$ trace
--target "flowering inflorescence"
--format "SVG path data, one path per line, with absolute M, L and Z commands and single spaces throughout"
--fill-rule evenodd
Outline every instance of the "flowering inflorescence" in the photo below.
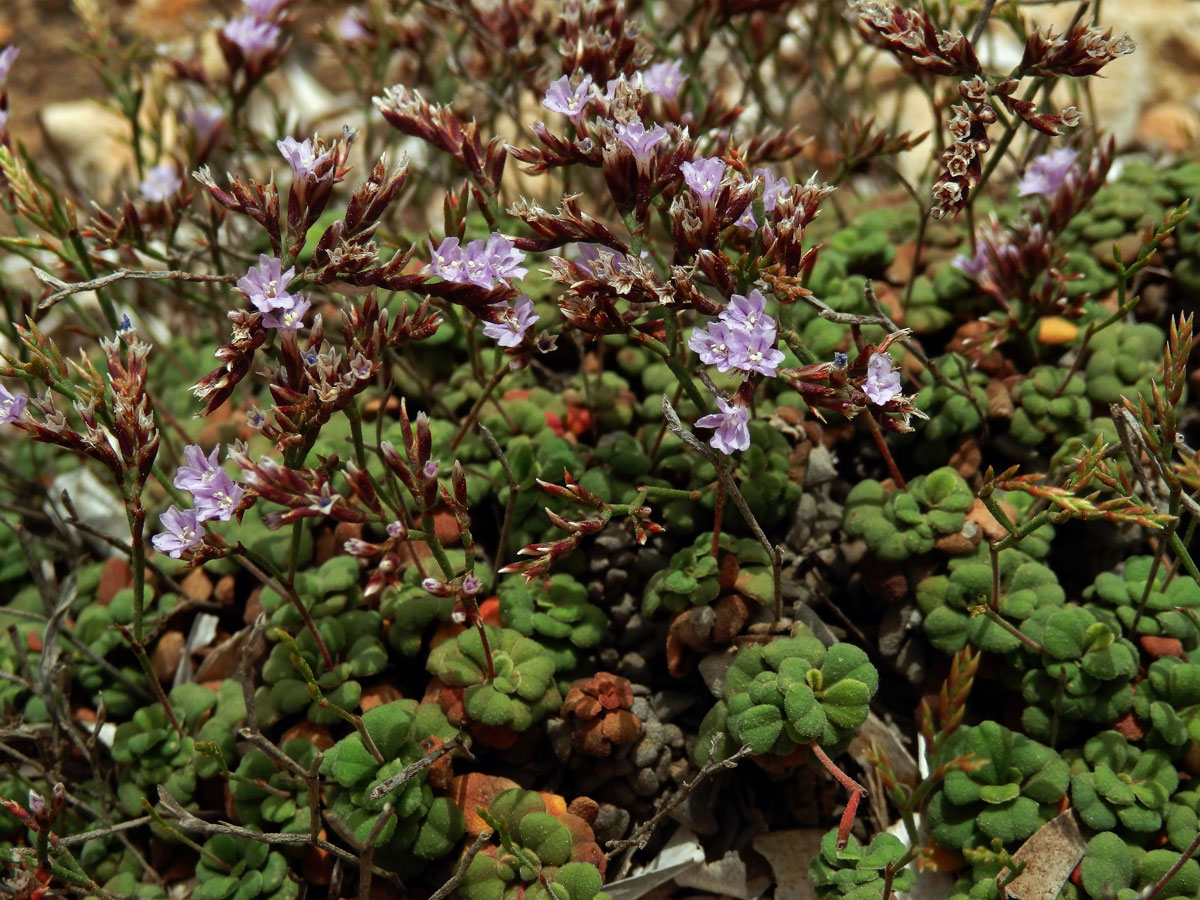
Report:
M 429 243 L 431 256 L 430 269 L 432 274 L 454 283 L 475 285 L 486 290 L 491 290 L 500 282 L 508 283 L 512 280 L 524 277 L 528 270 L 520 264 L 525 260 L 524 252 L 517 249 L 512 239 L 499 232 L 493 232 L 486 241 L 475 239 L 462 248 L 458 237 L 447 237 L 435 248 Z
M 689 346 L 706 365 L 714 365 L 722 374 L 732 369 L 774 377 L 778 366 L 784 360 L 784 354 L 776 348 L 777 334 L 775 320 L 764 312 L 765 298 L 756 288 L 747 295 L 733 295 L 728 306 L 719 314 L 718 321 L 709 323 L 705 329 L 696 329 L 689 340 Z

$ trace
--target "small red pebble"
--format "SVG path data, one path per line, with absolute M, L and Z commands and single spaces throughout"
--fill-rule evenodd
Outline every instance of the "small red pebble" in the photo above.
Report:
M 1139 639 L 1139 643 L 1146 652 L 1155 658 L 1174 657 L 1182 658 L 1185 654 L 1181 641 L 1175 638 L 1150 635 L 1142 635 Z
M 567 429 L 577 436 L 581 436 L 591 429 L 592 421 L 591 411 L 581 406 L 570 405 L 567 407 L 566 424 Z
M 562 437 L 565 432 L 563 421 L 561 417 L 548 410 L 544 413 L 547 424 L 552 430 L 557 437 Z

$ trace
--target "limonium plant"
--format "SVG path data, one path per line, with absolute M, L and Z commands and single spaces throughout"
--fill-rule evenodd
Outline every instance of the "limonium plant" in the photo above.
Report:
M 9 637 L 0 643 L 0 855 L 13 896 L 264 898 L 411 896 L 590 900 L 681 841 L 752 873 L 746 896 L 795 885 L 790 835 L 816 824 L 825 832 L 808 874 L 816 897 L 891 900 L 940 868 L 954 900 L 1042 894 L 1073 900 L 1200 898 L 1195 778 L 1200 725 L 1200 571 L 1191 552 L 1199 510 L 1190 301 L 1200 285 L 1199 163 L 1130 155 L 1089 88 L 1092 77 L 1128 78 L 1133 41 L 1091 9 L 883 3 L 645 2 L 418 4 L 240 0 L 164 40 L 106 0 L 86 0 L 63 22 L 79 64 L 102 77 L 70 79 L 115 122 L 102 173 L 58 141 L 34 88 L 46 80 L 42 26 L 21 21 L 0 59 L 0 610 Z M 933 130 L 907 124 L 917 104 L 933 111 Z M 1019 62 L 996 68 L 1002 42 L 1017 41 Z

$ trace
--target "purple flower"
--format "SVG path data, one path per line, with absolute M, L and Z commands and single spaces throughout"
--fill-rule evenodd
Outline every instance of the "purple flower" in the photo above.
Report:
M 742 216 L 735 222 L 735 226 L 752 232 L 757 230 L 759 226 L 753 212 L 752 205 L 747 207 Z
M 285 290 L 295 275 L 294 266 L 283 272 L 281 260 L 261 254 L 258 265 L 248 270 L 247 274 L 237 282 L 237 287 L 243 291 L 251 303 L 264 314 L 283 309 L 291 309 L 297 302 L 297 298 Z
M 617 123 L 614 129 L 617 136 L 632 152 L 638 165 L 639 169 L 644 169 L 648 164 L 652 154 L 653 147 L 668 137 L 667 130 L 660 125 L 656 125 L 648 132 L 641 121 L 635 121 L 627 124 Z
M 222 27 L 221 34 L 232 43 L 236 45 L 246 60 L 258 60 L 276 48 L 281 32 L 280 28 L 275 24 L 263 21 L 252 15 L 232 20 Z
M 8 114 L 6 110 L 0 109 L 0 135 L 4 134 L 6 127 L 8 118 Z
M 431 259 L 430 264 L 431 273 L 447 281 L 459 283 L 465 281 L 463 258 L 463 253 L 458 237 L 446 237 L 436 249 L 429 241 Z
M 888 354 L 876 352 L 868 362 L 866 379 L 863 385 L 863 389 L 873 404 L 883 406 L 901 393 L 900 373 L 894 370 L 892 358 Z
M 743 350 L 742 336 L 731 330 L 723 321 L 709 322 L 707 329 L 694 329 L 688 343 L 689 348 L 696 352 L 704 364 L 716 366 L 718 371 L 723 373 L 738 366 Z
M 199 522 L 215 518 L 226 522 L 232 517 L 244 493 L 242 486 L 231 478 L 224 470 L 218 469 L 216 474 L 205 490 L 193 493 Z
M 764 313 L 765 299 L 759 290 L 754 289 L 747 295 L 733 295 L 727 308 L 721 312 L 720 317 L 730 327 L 743 330 L 751 334 L 768 331 L 773 341 L 775 330 L 775 323 L 772 317 Z
M 294 172 L 297 176 L 310 178 L 316 175 L 315 171 L 316 167 L 329 158 L 329 151 L 317 157 L 311 139 L 306 138 L 303 142 L 299 142 L 289 136 L 277 142 L 277 147 Z
M 499 232 L 493 232 L 489 237 L 485 248 L 488 264 L 494 278 L 504 280 L 524 277 L 528 270 L 520 264 L 525 261 L 525 253 L 518 249 L 510 238 Z
M 950 264 L 964 273 L 974 281 L 981 281 L 988 269 L 988 257 L 983 242 L 978 242 L 976 251 L 973 257 L 968 257 L 964 254 L 958 254 L 952 259 Z
M 303 295 L 292 296 L 294 302 L 290 309 L 265 311 L 262 321 L 263 327 L 289 332 L 297 330 L 303 323 L 303 317 L 310 307 L 310 301 Z
M 217 463 L 219 448 L 215 446 L 207 458 L 199 445 L 189 445 L 184 448 L 185 465 L 178 467 L 173 483 L 176 488 L 194 493 L 207 490 L 221 470 Z
M 719 158 L 700 158 L 693 162 L 684 162 L 681 167 L 685 182 L 700 199 L 704 204 L 711 204 L 720 185 L 725 168 L 725 163 Z
M 533 304 L 529 296 L 523 295 L 515 301 L 515 309 L 503 304 L 497 304 L 489 308 L 502 315 L 502 321 L 497 323 L 485 322 L 483 329 L 485 335 L 495 340 L 501 347 L 516 347 L 523 341 L 525 332 L 540 318 L 533 311 Z
M 193 548 L 202 542 L 204 530 L 198 518 L 197 510 L 181 510 L 173 504 L 160 518 L 160 524 L 167 530 L 152 537 L 151 541 L 156 550 L 168 553 L 172 558 L 179 559 L 184 552 Z
M 768 335 L 764 330 L 754 334 L 747 334 L 738 341 L 740 352 L 735 364 L 737 368 L 747 371 L 753 371 L 769 377 L 776 377 L 778 365 L 783 361 L 785 356 L 783 352 L 775 348 L 775 336 L 773 328 Z
M 679 60 L 668 62 L 661 62 L 653 64 L 641 74 L 642 81 L 646 89 L 661 96 L 670 101 L 675 101 L 685 76 L 681 70 L 681 64 Z
M 22 417 L 28 398 L 26 394 L 18 392 L 14 394 L 7 389 L 4 385 L 0 384 L 0 424 L 9 424 L 17 421 Z
M 139 185 L 139 192 L 144 199 L 151 202 L 160 202 L 169 200 L 176 195 L 182 186 L 182 182 L 175 164 L 170 162 L 157 165 L 148 171 L 145 178 Z
M 1053 196 L 1062 184 L 1074 164 L 1078 154 L 1074 149 L 1063 147 L 1034 158 L 1018 184 L 1018 196 L 1022 197 L 1037 194 L 1047 197 Z
M 720 412 L 703 416 L 695 422 L 696 426 L 716 429 L 710 440 L 710 445 L 721 452 L 729 455 L 735 450 L 747 450 L 750 444 L 750 437 L 748 428 L 749 412 L 745 407 L 732 405 L 722 398 L 717 397 Z
M 779 198 L 788 194 L 791 186 L 786 176 L 777 178 L 770 169 L 762 167 L 755 170 L 754 174 L 763 180 L 763 197 L 764 207 L 767 212 L 773 211 Z
M 335 29 L 336 36 L 344 42 L 349 43 L 364 42 L 370 40 L 373 35 L 365 25 L 362 18 L 363 14 L 360 9 L 348 9 L 339 19 Z
M 187 121 L 195 131 L 198 138 L 202 141 L 208 140 L 225 122 L 225 113 L 218 105 L 212 104 L 194 107 L 186 115 Z
M 20 52 L 20 48 L 15 45 L 9 45 L 0 52 L 0 86 L 4 86 L 10 70 Z
M 545 108 L 563 115 L 574 121 L 580 120 L 585 115 L 593 80 L 591 74 L 585 74 L 577 87 L 572 88 L 569 77 L 564 75 L 551 84 L 546 93 L 542 103 Z

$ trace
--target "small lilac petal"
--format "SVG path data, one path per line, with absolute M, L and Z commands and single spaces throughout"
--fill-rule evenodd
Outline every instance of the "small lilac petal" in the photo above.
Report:
M 221 34 L 237 47 L 247 60 L 257 60 L 274 50 L 282 33 L 280 28 L 275 24 L 263 21 L 253 15 L 233 19 L 221 28 Z
M 193 509 L 181 510 L 173 504 L 160 518 L 160 523 L 166 530 L 152 537 L 151 541 L 156 550 L 167 553 L 173 558 L 179 559 L 184 552 L 200 544 L 203 540 L 204 530 L 199 521 L 197 511 Z
M 675 101 L 683 81 L 686 77 L 681 71 L 681 60 L 654 63 L 641 73 L 642 81 L 646 89 L 661 96 L 670 101 Z
M 20 52 L 20 48 L 15 45 L 9 45 L 0 52 L 0 87 L 4 86 L 11 68 Z
M 27 395 L 20 392 L 14 393 L 9 391 L 4 385 L 0 385 L 0 424 L 8 424 L 18 421 L 23 415 L 28 399 Z
M 302 177 L 315 177 L 315 168 L 331 156 L 329 151 L 317 156 L 311 139 L 307 138 L 300 142 L 289 136 L 276 142 L 277 147 L 296 175 Z
M 1068 147 L 1062 147 L 1034 158 L 1029 165 L 1025 174 L 1018 183 L 1018 196 L 1022 197 L 1037 194 L 1047 197 L 1053 196 L 1058 190 L 1071 170 L 1078 155 L 1077 151 Z
M 175 196 L 182 186 L 182 180 L 175 165 L 169 162 L 160 164 L 147 171 L 145 179 L 139 184 L 139 192 L 144 199 L 151 202 L 160 202 L 168 200 Z
M 872 403 L 881 406 L 885 405 L 901 393 L 901 381 L 899 372 L 895 371 L 891 356 L 885 353 L 874 353 L 868 362 L 867 376 L 862 388 Z
M 719 188 L 726 167 L 724 162 L 718 157 L 711 158 L 700 158 L 691 162 L 684 162 L 681 167 L 685 182 L 700 199 L 707 204 L 712 202 Z
M 585 74 L 577 87 L 572 87 L 568 76 L 564 75 L 551 84 L 547 90 L 542 103 L 545 108 L 563 115 L 574 121 L 581 119 L 586 112 L 593 80 L 591 74 Z
M 264 314 L 282 309 L 290 309 L 297 303 L 297 298 L 285 291 L 295 274 L 295 268 L 291 267 L 285 272 L 279 259 L 268 257 L 262 253 L 257 266 L 251 268 L 237 283 L 237 287 L 243 291 L 251 303 Z
M 721 412 L 703 416 L 694 423 L 699 427 L 716 429 L 710 440 L 710 445 L 726 455 L 732 454 L 736 450 L 745 450 L 749 448 L 750 438 L 748 427 L 749 411 L 746 407 L 732 405 L 719 396 L 717 400 Z
M 493 339 L 502 347 L 516 347 L 522 343 L 526 331 L 539 320 L 539 316 L 534 313 L 532 300 L 526 295 L 522 295 L 515 303 L 515 308 L 510 308 L 505 304 L 498 304 L 492 307 L 502 316 L 501 322 L 485 322 L 483 328 L 484 334 Z
M 262 321 L 264 327 L 286 332 L 295 331 L 303 325 L 303 317 L 310 307 L 310 301 L 303 295 L 296 295 L 292 306 L 287 309 L 278 309 L 265 312 Z

